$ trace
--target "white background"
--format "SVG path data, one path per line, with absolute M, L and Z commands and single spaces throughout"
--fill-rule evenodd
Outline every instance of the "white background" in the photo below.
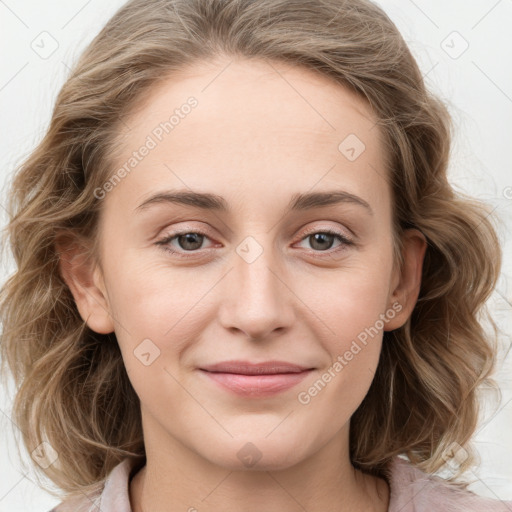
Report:
M 501 222 L 499 230 L 504 252 L 504 267 L 497 290 L 488 304 L 504 333 L 500 367 L 496 377 L 503 393 L 501 406 L 484 414 L 474 442 L 481 457 L 481 467 L 472 474 L 477 481 L 469 487 L 479 494 L 491 497 L 512 500 L 512 357 L 507 350 L 512 332 L 512 257 L 512 173 L 511 169 L 512 79 L 512 0 L 482 0 L 469 2 L 462 0 L 380 0 L 380 4 L 399 28 L 424 72 L 427 86 L 441 96 L 448 105 L 455 122 L 457 133 L 453 144 L 450 179 L 456 188 L 490 203 Z M 0 170 L 0 223 L 5 224 L 4 189 L 15 166 L 19 164 L 41 138 L 48 124 L 55 97 L 76 57 L 123 2 L 119 0 L 104 2 L 97 0 L 56 0 L 40 2 L 33 0 L 0 0 L 1 42 L 0 90 L 1 120 L 0 152 L 2 159 Z M 4 389 L 0 393 L 0 511 L 48 511 L 59 502 L 36 486 L 33 472 L 22 472 L 17 458 L 9 413 L 9 394 Z M 2 282 L 12 270 L 11 262 L 3 262 L 0 277 Z

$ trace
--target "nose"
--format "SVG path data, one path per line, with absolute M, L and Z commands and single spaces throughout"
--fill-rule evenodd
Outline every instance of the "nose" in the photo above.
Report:
M 265 248 L 255 260 L 247 259 L 235 252 L 231 260 L 234 268 L 227 274 L 222 292 L 222 301 L 219 312 L 220 322 L 224 328 L 234 333 L 239 332 L 254 340 L 265 340 L 272 336 L 275 332 L 288 330 L 295 320 L 293 303 L 294 295 L 288 284 L 283 269 L 272 256 L 270 249 Z

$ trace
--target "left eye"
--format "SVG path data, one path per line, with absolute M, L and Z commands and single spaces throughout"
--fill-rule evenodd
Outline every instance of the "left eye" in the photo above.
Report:
M 304 237 L 301 241 L 310 240 L 311 247 L 317 251 L 325 251 L 331 249 L 334 241 L 336 239 L 340 240 L 340 245 L 350 245 L 353 243 L 342 234 L 334 231 L 326 230 L 328 231 L 319 231 L 311 233 Z

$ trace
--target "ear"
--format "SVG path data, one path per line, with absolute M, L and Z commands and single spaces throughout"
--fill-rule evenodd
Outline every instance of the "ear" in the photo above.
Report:
M 403 254 L 403 264 L 402 268 L 395 267 L 393 278 L 392 292 L 389 297 L 388 307 L 397 312 L 395 316 L 386 323 L 384 331 L 391 331 L 404 325 L 411 314 L 416 304 L 420 292 L 423 263 L 427 245 L 426 237 L 418 229 L 408 229 L 404 231 L 402 238 L 403 244 L 402 256 Z M 395 307 L 391 306 L 395 303 Z
M 82 318 L 93 331 L 102 334 L 107 334 L 114 331 L 114 326 L 102 273 L 98 265 L 93 264 L 91 254 L 87 247 L 90 243 L 86 244 L 73 235 L 66 234 L 57 236 L 56 243 L 56 249 L 59 259 L 59 269 L 62 277 L 68 286 L 75 300 L 79 312 Z

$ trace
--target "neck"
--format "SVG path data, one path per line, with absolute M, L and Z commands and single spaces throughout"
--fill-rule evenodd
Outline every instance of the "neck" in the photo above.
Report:
M 234 470 L 211 463 L 177 442 L 172 445 L 172 453 L 156 449 L 161 443 L 146 443 L 146 465 L 141 468 L 130 482 L 129 491 L 133 512 L 213 512 L 219 510 L 226 512 L 252 512 L 258 510 L 269 512 L 318 512 L 333 509 L 333 503 L 337 512 L 387 512 L 389 502 L 389 487 L 385 480 L 363 473 L 353 467 L 346 452 L 342 448 L 348 440 L 348 429 L 313 455 L 292 466 L 280 469 Z

